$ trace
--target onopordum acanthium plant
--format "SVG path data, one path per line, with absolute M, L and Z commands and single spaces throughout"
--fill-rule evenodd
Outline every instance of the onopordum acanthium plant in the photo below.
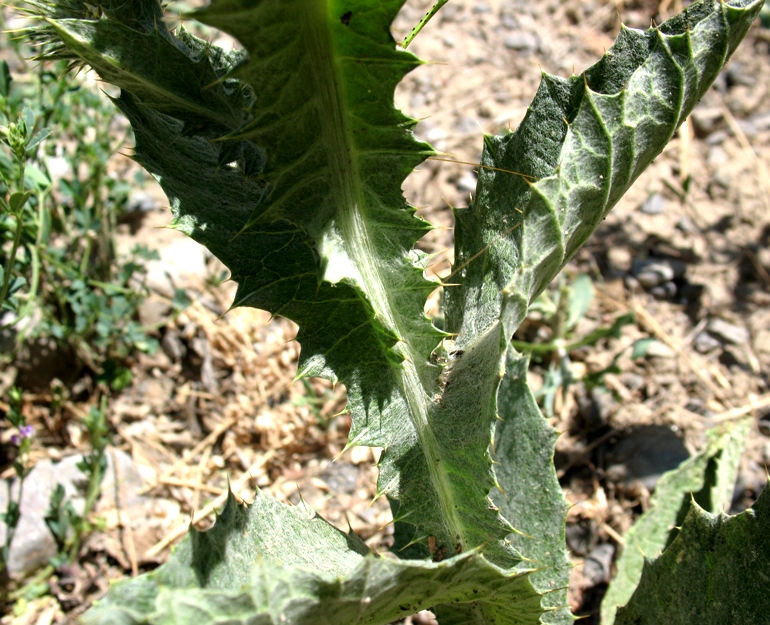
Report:
M 238 285 L 234 306 L 255 306 L 296 321 L 301 352 L 297 377 L 319 376 L 346 384 L 352 421 L 349 444 L 380 447 L 378 494 L 390 500 L 396 528 L 392 557 L 371 553 L 359 538 L 330 526 L 304 505 L 289 508 L 260 493 L 249 507 L 229 502 L 210 532 L 191 531 L 166 565 L 145 576 L 117 584 L 85 620 L 94 623 L 386 623 L 429 607 L 444 624 L 568 623 L 574 620 L 565 603 L 569 566 L 564 543 L 565 503 L 552 464 L 554 433 L 543 420 L 526 382 L 527 360 L 508 345 L 532 301 L 559 272 L 642 171 L 658 155 L 720 71 L 762 7 L 762 0 L 703 0 L 657 28 L 640 31 L 625 28 L 601 60 L 579 76 L 564 79 L 546 74 L 523 122 L 514 133 L 485 137 L 478 186 L 471 207 L 455 211 L 455 266 L 445 292 L 445 328 L 436 328 L 424 314 L 425 299 L 438 285 L 423 276 L 428 258 L 414 245 L 432 226 L 416 217 L 400 191 L 405 176 L 434 151 L 411 134 L 415 122 L 393 107 L 394 86 L 421 61 L 395 44 L 389 27 L 404 0 L 215 0 L 193 17 L 235 37 L 244 50 L 228 54 L 183 30 L 168 30 L 159 0 L 107 0 L 96 5 L 77 0 L 27 3 L 40 22 L 28 32 L 42 47 L 41 56 L 86 65 L 122 90 L 115 102 L 134 128 L 137 160 L 158 179 L 170 201 L 176 227 L 209 248 L 227 266 Z

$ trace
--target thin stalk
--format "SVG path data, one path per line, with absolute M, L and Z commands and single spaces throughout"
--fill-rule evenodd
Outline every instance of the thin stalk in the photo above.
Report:
M 41 266 L 41 257 L 39 250 L 44 248 L 47 244 L 47 240 L 48 234 L 45 227 L 45 204 L 47 200 L 47 194 L 44 192 L 38 196 L 38 214 L 37 233 L 35 245 L 29 248 L 32 270 L 27 296 L 27 303 L 19 317 L 25 318 L 30 315 L 35 305 L 40 282 Z
M 7 568 L 8 560 L 12 543 L 18 523 L 18 518 L 15 523 L 9 523 L 7 526 L 6 539 L 5 544 L 3 547 L 3 569 Z M 23 491 L 24 482 L 25 482 L 24 476 L 19 476 L 19 487 L 16 502 L 18 509 L 20 515 L 20 513 Z
M 2 287 L 0 290 L 0 309 L 1 311 L 9 290 L 13 268 L 15 264 L 16 255 L 20 244 L 23 228 L 23 221 L 20 215 L 13 215 L 16 222 L 13 244 L 8 258 L 6 262 L 5 270 Z

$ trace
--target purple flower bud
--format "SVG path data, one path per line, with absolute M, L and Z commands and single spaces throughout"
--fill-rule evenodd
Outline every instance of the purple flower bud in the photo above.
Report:
M 32 437 L 34 433 L 34 427 L 31 425 L 23 425 L 19 427 L 19 434 L 15 434 L 11 436 L 10 440 L 13 445 L 19 446 L 24 439 L 27 439 Z

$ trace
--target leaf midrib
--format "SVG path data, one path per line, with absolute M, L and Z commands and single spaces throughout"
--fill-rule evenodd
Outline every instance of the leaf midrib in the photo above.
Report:
M 389 296 L 390 292 L 375 261 L 378 256 L 373 243 L 376 233 L 369 231 L 367 211 L 370 207 L 363 201 L 364 195 L 353 135 L 347 122 L 351 114 L 345 104 L 343 73 L 339 63 L 344 57 L 335 53 L 326 4 L 312 0 L 305 0 L 300 6 L 297 16 L 302 35 L 308 43 L 309 57 L 321 102 L 321 124 L 323 138 L 328 147 L 331 194 L 338 199 L 335 203 L 335 219 L 347 252 L 360 276 L 360 286 L 382 322 L 401 339 L 393 348 L 403 359 L 396 374 L 415 430 L 425 457 L 425 461 L 448 534 L 459 537 L 461 549 L 466 550 L 463 525 L 457 513 L 456 496 L 445 468 L 446 463 L 441 462 L 439 446 L 429 423 L 430 396 L 422 385 L 416 364 L 423 356 L 413 352 L 408 337 L 408 326 Z

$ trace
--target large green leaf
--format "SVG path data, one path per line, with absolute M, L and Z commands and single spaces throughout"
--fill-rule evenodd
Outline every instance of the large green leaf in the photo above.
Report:
M 541 612 L 540 598 L 525 574 L 501 571 L 477 552 L 469 552 L 440 562 L 399 560 L 376 556 L 354 535 L 345 534 L 326 523 L 304 504 L 290 508 L 259 492 L 253 504 L 243 507 L 231 497 L 213 528 L 203 533 L 193 529 L 166 564 L 146 576 L 118 582 L 84 619 L 85 625 L 259 624 L 280 625 L 286 623 L 294 625 L 385 624 L 438 603 L 484 605 L 484 623 L 536 625 Z
M 657 156 L 706 91 L 749 28 L 762 5 L 761 0 L 703 0 L 657 28 L 642 32 L 625 28 L 602 60 L 581 75 L 565 79 L 546 74 L 522 124 L 515 132 L 486 138 L 476 196 L 470 208 L 456 211 L 455 242 L 455 265 L 446 290 L 447 330 L 456 336 L 449 351 L 455 354 L 442 374 L 442 397 L 431 406 L 431 421 L 457 437 L 456 424 L 470 424 L 491 437 L 496 413 L 497 389 L 508 344 L 532 301 L 557 274 L 642 171 Z M 516 527 L 518 519 L 507 519 Z
M 432 150 L 412 137 L 412 121 L 393 108 L 393 90 L 404 74 L 420 63 L 410 54 L 396 48 L 388 28 L 403 0 L 350 0 L 324 3 L 313 0 L 266 0 L 259 2 L 219 0 L 196 16 L 240 39 L 250 56 L 221 83 L 211 80 L 235 61 L 186 35 L 183 40 L 141 18 L 149 9 L 130 19 L 104 5 L 99 20 L 68 19 L 54 11 L 48 19 L 50 37 L 57 37 L 75 56 L 124 89 L 118 103 L 135 128 L 137 160 L 157 176 L 170 199 L 177 227 L 205 245 L 229 267 L 238 286 L 235 305 L 255 306 L 297 321 L 301 355 L 298 376 L 318 375 L 346 383 L 352 417 L 350 444 L 381 446 L 379 492 L 399 502 L 406 519 L 419 528 L 423 543 L 432 535 L 439 553 L 451 555 L 486 544 L 509 564 L 519 559 L 501 540 L 512 529 L 488 504 L 487 494 L 493 482 L 488 453 L 491 432 L 476 419 L 436 423 L 431 408 L 440 394 L 440 367 L 430 362 L 431 353 L 443 336 L 423 314 L 425 298 L 436 285 L 421 275 L 428 259 L 413 246 L 431 226 L 415 217 L 401 194 L 401 181 Z M 485 385 L 487 405 L 495 389 Z M 168 69 L 160 62 L 170 48 Z M 248 89 L 232 84 L 236 76 Z M 188 94 L 189 107 L 178 104 Z
M 492 494 L 492 500 L 505 517 L 516 521 L 516 532 L 511 533 L 506 539 L 520 552 L 527 555 L 526 565 L 536 569 L 529 577 L 535 589 L 543 593 L 542 604 L 545 611 L 541 618 L 541 623 L 552 625 L 568 625 L 575 620 L 567 604 L 567 588 L 572 567 L 566 550 L 565 533 L 565 520 L 568 506 L 556 474 L 553 458 L 557 433 L 545 420 L 527 383 L 528 359 L 509 349 L 506 364 L 506 374 L 500 386 L 498 397 L 500 417 L 496 424 L 493 456 L 496 462 L 496 470 L 499 486 Z M 441 625 L 452 623 L 484 622 L 473 620 L 472 606 L 441 605 L 433 607 Z
M 456 211 L 455 244 L 456 263 L 449 281 L 457 285 L 447 288 L 447 330 L 457 336 L 453 350 L 466 355 L 452 362 L 442 376 L 444 392 L 434 410 L 449 414 L 435 417 L 437 423 L 461 422 L 472 388 L 473 404 L 484 409 L 483 427 L 491 429 L 497 380 L 487 372 L 502 369 L 507 344 L 526 313 L 529 305 L 568 261 L 642 171 L 656 157 L 706 91 L 749 28 L 762 5 L 761 0 L 706 0 L 691 5 L 683 14 L 645 32 L 624 28 L 603 59 L 583 74 L 566 79 L 544 74 L 537 94 L 518 130 L 507 135 L 486 137 L 476 197 L 470 208 Z
M 654 561 L 646 560 L 638 588 L 626 607 L 620 608 L 615 622 L 619 625 L 695 625 L 758 624 L 770 621 L 770 499 L 770 488 L 766 485 L 753 508 L 733 517 L 708 513 L 696 504 L 692 506 L 676 538 L 668 549 Z
M 527 555 L 527 565 L 537 569 L 530 577 L 535 588 L 544 594 L 543 606 L 549 610 L 540 620 L 549 625 L 566 625 L 574 620 L 567 603 L 567 590 L 572 564 L 566 551 L 565 524 L 568 505 L 558 480 L 553 460 L 558 432 L 550 426 L 541 412 L 527 382 L 528 359 L 509 349 L 506 361 L 506 375 L 501 384 L 498 396 L 499 419 L 496 424 L 493 455 L 497 463 L 495 467 L 500 489 L 492 493 L 492 498 L 505 518 L 515 520 L 516 532 L 507 537 L 518 551 Z
M 749 417 L 740 422 L 710 431 L 708 442 L 702 451 L 684 462 L 677 468 L 664 474 L 656 485 L 655 494 L 651 497 L 649 510 L 643 514 L 626 534 L 622 554 L 617 563 L 617 572 L 604 597 L 601 610 L 603 625 L 612 625 L 615 621 L 616 612 L 619 606 L 625 605 L 634 592 L 641 577 L 645 559 L 657 557 L 678 535 L 678 529 L 694 502 L 710 513 L 722 513 L 730 508 L 739 462 L 752 421 Z

